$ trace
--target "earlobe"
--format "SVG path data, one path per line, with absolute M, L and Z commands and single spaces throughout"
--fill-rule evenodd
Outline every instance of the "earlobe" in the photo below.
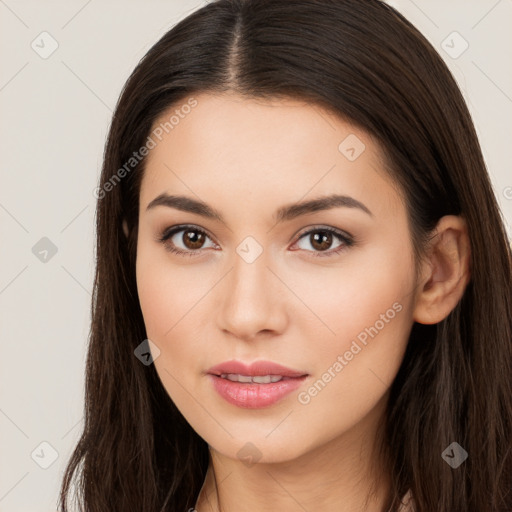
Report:
M 470 278 L 470 245 L 466 222 L 463 218 L 458 216 L 449 215 L 441 218 L 436 227 L 423 266 L 421 280 L 419 284 L 414 311 L 414 320 L 419 323 L 426 324 L 435 324 L 445 319 L 455 307 L 462 297 Z

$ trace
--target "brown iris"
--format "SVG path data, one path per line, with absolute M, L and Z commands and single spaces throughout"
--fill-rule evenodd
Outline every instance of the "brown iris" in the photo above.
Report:
M 325 231 L 318 231 L 311 235 L 312 239 L 312 246 L 316 249 L 323 251 L 329 249 L 332 243 L 332 233 Z
M 187 229 L 189 230 L 184 230 L 183 238 L 184 244 L 187 248 L 192 249 L 200 249 L 204 242 L 204 234 L 198 231 L 191 229 Z

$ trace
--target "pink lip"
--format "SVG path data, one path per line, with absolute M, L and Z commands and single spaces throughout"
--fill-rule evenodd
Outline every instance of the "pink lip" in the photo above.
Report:
M 301 377 L 307 375 L 307 372 L 296 370 L 294 370 L 270 361 L 256 361 L 249 365 L 247 365 L 239 361 L 231 360 L 219 364 L 210 368 L 207 373 L 220 376 L 222 374 L 237 374 L 249 376 L 282 375 L 281 376 L 290 378 Z
M 222 363 L 211 368 L 207 371 L 215 390 L 228 402 L 239 407 L 253 409 L 266 407 L 275 403 L 299 387 L 307 377 L 307 372 L 294 370 L 269 361 L 257 361 L 249 365 L 233 360 Z M 231 374 L 251 376 L 279 375 L 284 377 L 280 382 L 262 384 L 234 382 L 221 377 L 220 374 Z

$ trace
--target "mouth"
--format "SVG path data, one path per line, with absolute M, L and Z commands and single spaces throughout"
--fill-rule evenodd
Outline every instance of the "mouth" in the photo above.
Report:
M 274 404 L 299 387 L 309 375 L 306 371 L 295 370 L 269 361 L 258 361 L 249 365 L 236 361 L 229 361 L 210 368 L 207 372 L 215 390 L 223 398 L 231 404 L 241 408 L 254 409 L 268 407 Z

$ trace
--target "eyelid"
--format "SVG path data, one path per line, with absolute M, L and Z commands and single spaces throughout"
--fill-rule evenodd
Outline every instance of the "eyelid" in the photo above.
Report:
M 355 238 L 351 234 L 345 231 L 335 227 L 321 224 L 313 224 L 306 227 L 293 237 L 301 238 L 303 235 L 308 234 L 312 231 L 322 231 L 322 230 L 335 233 L 336 234 L 343 238 L 352 240 Z

